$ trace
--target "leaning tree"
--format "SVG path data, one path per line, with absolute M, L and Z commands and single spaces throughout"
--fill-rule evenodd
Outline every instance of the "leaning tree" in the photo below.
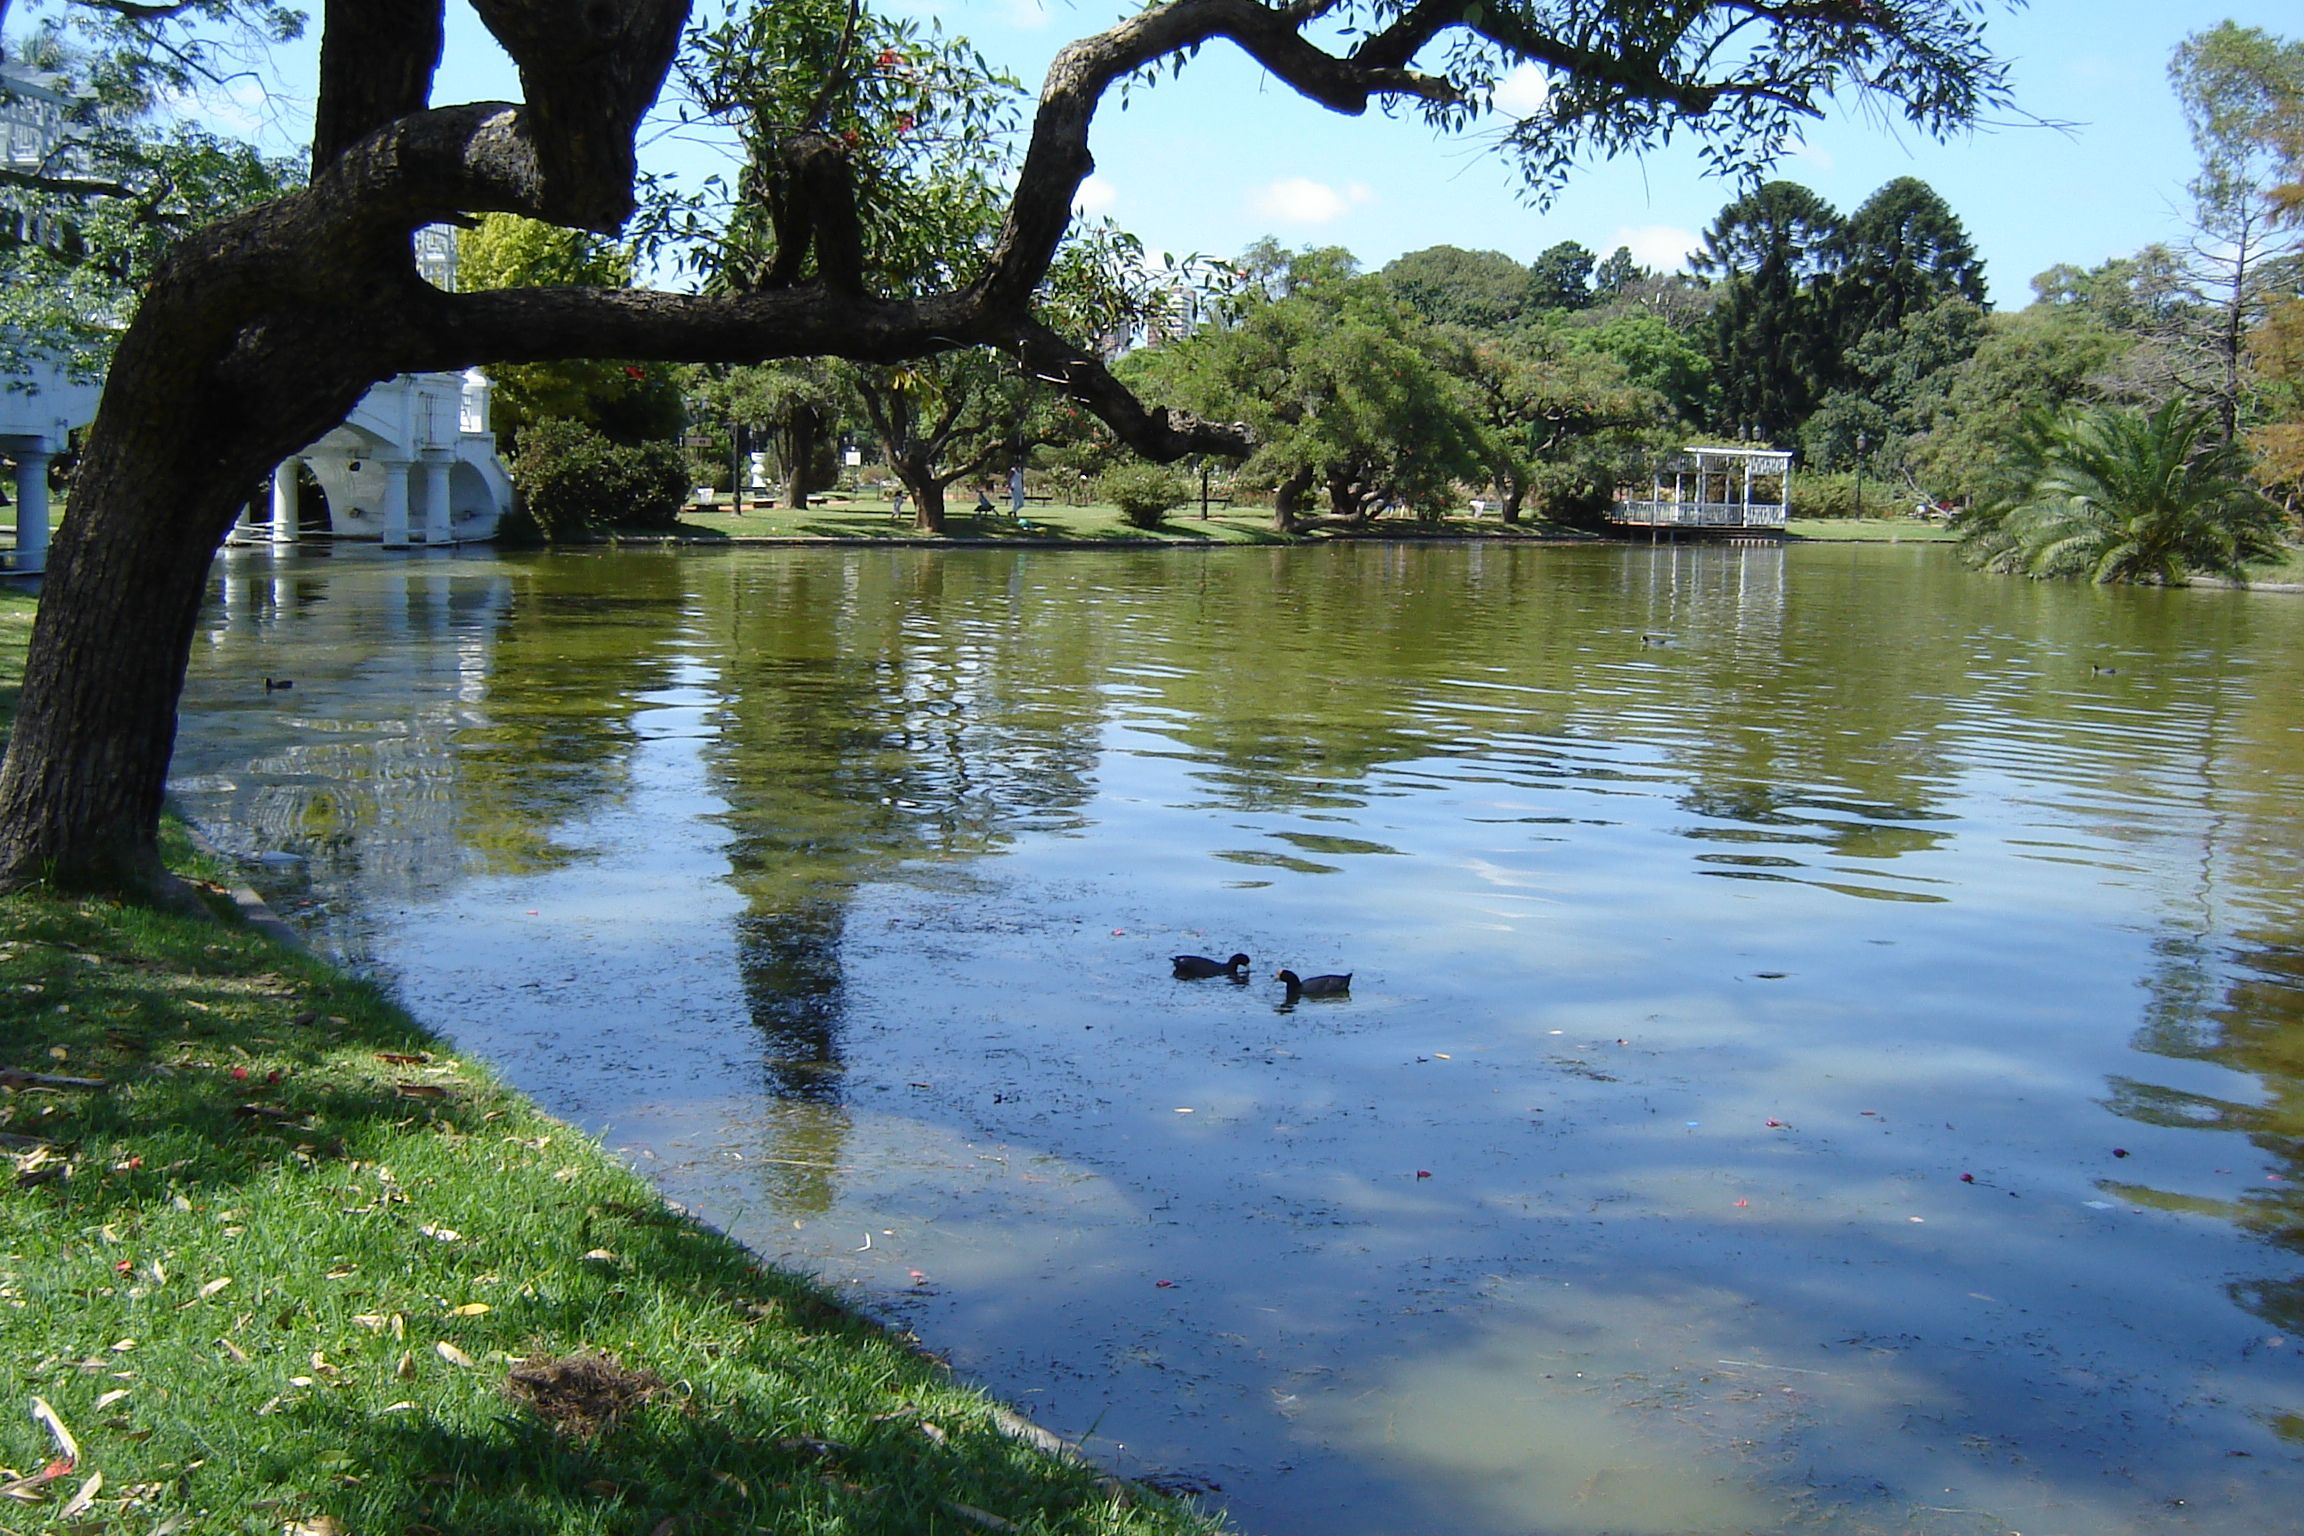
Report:
M 1092 164 L 1088 128 L 1106 93 L 1228 43 L 1281 83 L 1336 113 L 1408 109 L 1444 132 L 1485 124 L 1490 90 L 1507 69 L 1532 63 L 1552 86 L 1542 106 L 1495 137 L 1542 196 L 1577 162 L 1692 136 L 1723 169 L 1764 163 L 1837 94 L 1874 96 L 1932 135 L 1955 131 L 2004 94 L 2004 75 L 1984 45 L 1981 0 L 1164 0 L 1061 50 L 1042 85 L 998 234 L 962 281 L 922 290 L 875 286 L 870 243 L 902 236 L 867 152 L 890 124 L 839 121 L 852 81 L 910 67 L 872 46 L 864 12 L 839 0 L 762 0 L 714 28 L 690 30 L 691 0 L 471 0 L 519 70 L 521 102 L 433 103 L 446 0 L 324 0 L 315 137 L 306 186 L 188 234 L 157 270 L 119 347 L 52 556 L 0 789 L 0 886 L 39 879 L 136 887 L 159 879 L 156 834 L 179 696 L 209 563 L 250 491 L 274 465 L 338 423 L 369 386 L 402 372 L 593 357 L 728 362 L 825 355 L 880 362 L 986 346 L 1066 392 L 1150 458 L 1244 451 L 1241 432 L 1142 404 L 1117 384 L 1091 347 L 1051 326 L 1033 304 Z M 726 229 L 749 243 L 697 292 L 532 288 L 448 294 L 418 276 L 411 237 L 421 226 L 502 211 L 600 233 L 623 231 L 636 208 L 636 135 L 684 46 L 706 81 L 696 103 L 734 128 L 749 157 Z M 274 0 L 51 0 L 48 8 L 146 28 L 164 55 L 168 29 L 248 8 L 278 25 Z

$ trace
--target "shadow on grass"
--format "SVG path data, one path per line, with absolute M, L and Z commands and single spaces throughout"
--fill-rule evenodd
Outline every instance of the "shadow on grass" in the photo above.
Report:
M 1087 1469 L 1030 1453 L 998 1429 L 994 1410 L 896 1337 L 836 1309 L 823 1294 L 662 1204 L 645 1182 L 430 1037 L 376 989 L 230 922 L 93 900 L 22 894 L 0 899 L 0 1149 L 12 1162 L 0 1208 L 0 1358 L 23 1391 L 41 1396 L 78 1442 L 69 1467 L 53 1430 L 18 1411 L 0 1415 L 0 1467 L 57 1471 L 42 1493 L 55 1511 L 96 1471 L 104 1478 L 84 1517 L 140 1530 L 182 1514 L 192 1528 L 477 1532 L 814 1530 L 909 1532 L 965 1527 L 963 1505 L 1036 1530 L 1190 1530 L 1189 1513 L 1158 1501 L 1115 1513 L 1110 1488 Z M 514 1364 L 576 1355 L 605 1356 L 664 1385 L 596 1441 L 555 1430 L 506 1391 Z

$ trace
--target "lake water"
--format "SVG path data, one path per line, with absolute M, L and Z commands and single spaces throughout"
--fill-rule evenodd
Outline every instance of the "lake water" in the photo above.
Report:
M 2092 589 L 1971 576 L 1941 547 L 1360 547 L 1118 553 L 821 549 L 498 557 L 227 554 L 195 648 L 174 792 L 297 924 L 545 1103 L 649 1168 L 669 1194 L 768 1255 L 813 1271 L 1119 1471 L 1201 1493 L 1256 1533 L 2263 1532 L 2296 1528 L 2304 1471 L 2304 597 Z M 1284 1005 L 1279 966 L 1353 973 L 1349 999 Z M 1172 981 L 1170 954 L 1252 955 L 1252 983 Z

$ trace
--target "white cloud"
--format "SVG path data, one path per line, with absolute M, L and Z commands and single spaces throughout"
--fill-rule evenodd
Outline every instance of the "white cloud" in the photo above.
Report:
M 1785 153 L 1791 157 L 1801 160 L 1828 174 L 1837 168 L 1836 158 L 1828 151 L 1803 141 L 1794 142 L 1787 146 Z
M 1076 192 L 1072 205 L 1075 211 L 1092 217 L 1109 212 L 1118 201 L 1118 190 L 1102 177 L 1092 173 L 1081 184 Z
M 1498 110 L 1516 118 L 1533 116 L 1542 109 L 1550 94 L 1549 77 L 1536 65 L 1523 61 L 1499 80 L 1492 94 L 1493 105 Z
M 1288 177 L 1270 184 L 1255 194 L 1255 207 L 1260 214 L 1280 222 L 1300 224 L 1323 224 L 1332 222 L 1353 209 L 1375 201 L 1377 196 L 1365 183 L 1353 182 L 1340 190 L 1304 177 Z
M 1685 268 L 1689 255 L 1701 245 L 1700 236 L 1686 229 L 1664 225 L 1620 226 L 1606 245 L 1604 253 L 1628 246 L 1635 261 L 1643 267 L 1659 272 L 1670 272 Z

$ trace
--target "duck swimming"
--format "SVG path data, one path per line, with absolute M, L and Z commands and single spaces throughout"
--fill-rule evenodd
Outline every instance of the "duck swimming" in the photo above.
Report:
M 1251 958 L 1243 953 L 1235 953 L 1226 961 L 1219 961 L 1200 955 L 1179 955 L 1172 957 L 1173 976 L 1178 979 L 1206 979 L 1222 975 L 1244 983 Z
M 1320 975 L 1301 979 L 1293 970 L 1283 969 L 1274 974 L 1286 987 L 1287 1001 L 1294 1002 L 1300 997 L 1328 998 L 1348 996 L 1352 973 Z

